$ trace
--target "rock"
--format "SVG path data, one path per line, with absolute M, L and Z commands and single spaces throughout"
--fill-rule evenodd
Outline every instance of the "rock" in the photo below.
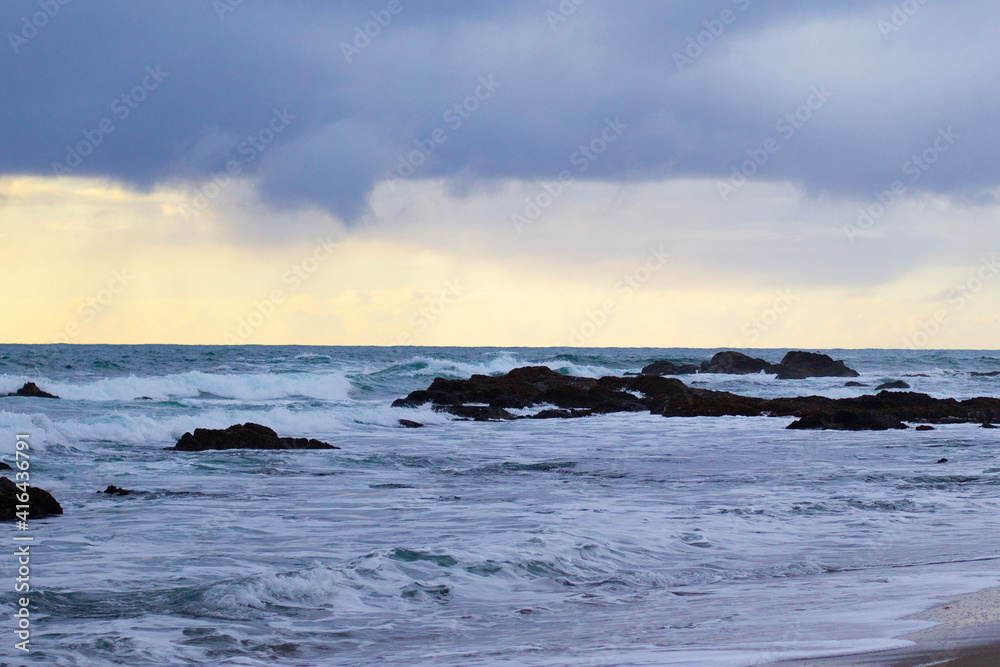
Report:
M 226 429 L 195 429 L 194 433 L 185 433 L 172 449 L 179 451 L 192 451 L 246 449 L 277 450 L 302 449 L 339 449 L 339 448 L 314 439 L 280 437 L 270 428 L 255 423 L 248 423 L 241 425 L 233 425 Z
M 843 361 L 836 361 L 829 356 L 824 354 L 798 351 L 788 352 L 777 366 L 777 379 L 803 379 L 813 377 L 857 377 L 861 374 L 847 366 Z
M 931 431 L 935 430 L 934 427 L 926 424 L 922 424 L 922 425 L 917 426 L 915 430 L 918 431 Z
M 909 389 L 910 385 L 904 381 L 900 380 L 897 380 L 884 383 L 878 386 L 875 390 L 902 389 Z
M 406 419 L 399 419 L 398 423 L 405 428 L 421 428 L 426 426 L 422 423 Z
M 0 470 L 14 470 L 14 468 L 5 462 L 0 461 Z
M 104 494 L 113 495 L 124 496 L 133 493 L 133 491 L 112 485 L 109 485 L 103 492 Z M 102 491 L 99 491 L 97 493 L 101 495 Z
M 844 384 L 845 387 L 868 387 L 869 385 L 855 381 L 850 381 Z
M 881 412 L 862 410 L 852 410 L 836 409 L 809 413 L 787 427 L 789 429 L 801 429 L 848 430 L 852 431 L 873 430 L 905 429 L 908 427 L 894 416 Z
M 905 428 L 904 422 L 931 424 L 1000 422 L 1000 398 L 981 397 L 963 400 L 933 398 L 926 394 L 904 391 L 885 391 L 840 399 L 812 396 L 766 399 L 688 386 L 678 378 L 652 375 L 592 378 L 565 376 L 544 367 L 525 367 L 501 376 L 474 375 L 467 380 L 435 379 L 428 389 L 415 391 L 405 398 L 394 401 L 393 406 L 411 407 L 431 402 L 435 409 L 462 418 L 483 421 L 534 418 L 571 418 L 604 413 L 642 411 L 667 417 L 730 416 L 763 416 L 808 418 L 799 428 L 838 428 L 863 429 Z M 515 415 L 507 410 L 535 407 L 543 409 L 536 415 Z
M 998 428 L 997 426 L 988 421 L 982 423 L 981 428 L 988 429 L 994 429 Z
M 6 394 L 7 397 L 28 397 L 43 398 L 58 399 L 59 397 L 42 390 L 33 382 L 28 382 L 15 392 Z
M 918 373 L 914 374 L 904 374 L 903 377 L 918 377 L 925 378 L 930 377 L 929 375 L 922 373 Z
M 641 371 L 640 375 L 650 375 L 657 376 L 693 374 L 698 372 L 699 367 L 692 364 L 676 364 L 668 360 L 658 360 L 644 367 Z
M 972 372 L 970 375 L 980 377 L 995 377 L 1000 376 L 1000 371 L 991 371 L 989 372 Z
M 17 519 L 17 504 L 29 504 L 28 513 L 29 519 L 39 519 L 51 516 L 63 514 L 63 509 L 50 493 L 37 487 L 27 487 L 28 497 L 28 503 L 21 503 L 17 497 L 22 494 L 21 489 L 11 480 L 5 477 L 0 479 L 0 521 L 9 521 Z
M 949 459 L 945 458 L 940 458 L 936 463 L 938 464 L 947 463 Z
M 557 418 L 566 419 L 590 416 L 594 413 L 589 410 L 574 410 L 552 409 L 545 409 L 529 417 L 533 419 L 552 419 Z
M 704 373 L 743 374 L 772 373 L 776 372 L 774 365 L 764 360 L 751 357 L 743 353 L 732 351 L 723 351 L 714 355 L 711 360 L 701 364 L 700 371 Z

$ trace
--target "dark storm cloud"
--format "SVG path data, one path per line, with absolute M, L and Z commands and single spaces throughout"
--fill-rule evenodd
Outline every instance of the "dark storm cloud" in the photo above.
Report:
M 236 160 L 242 174 L 255 176 L 266 201 L 285 208 L 317 204 L 350 221 L 362 212 L 371 187 L 388 178 L 555 179 L 580 146 L 598 138 L 609 120 L 628 125 L 621 138 L 587 166 L 587 178 L 631 181 L 665 177 L 702 176 L 734 183 L 732 169 L 757 156 L 754 178 L 795 180 L 811 190 L 871 197 L 900 179 L 913 188 L 970 194 L 1000 182 L 998 103 L 995 88 L 1000 59 L 996 38 L 1000 9 L 987 2 L 931 0 L 898 2 L 764 2 L 753 0 L 678 2 L 577 0 L 497 3 L 403 0 L 360 2 L 195 0 L 145 1 L 7 0 L 0 7 L 4 44 L 0 46 L 0 173 L 49 175 L 60 171 L 117 178 L 140 188 L 180 181 L 201 182 Z M 933 146 L 937 135 L 949 128 L 958 138 L 914 179 L 905 164 Z M 280 133 L 269 127 L 276 110 L 292 117 Z M 833 93 L 817 105 L 814 90 Z

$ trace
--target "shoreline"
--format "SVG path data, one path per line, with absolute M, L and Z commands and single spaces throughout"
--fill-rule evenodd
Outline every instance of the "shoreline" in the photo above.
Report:
M 925 629 L 899 636 L 901 640 L 911 641 L 914 645 L 903 648 L 818 658 L 784 660 L 769 664 L 777 666 L 798 667 L 928 667 L 932 666 L 953 667 L 994 667 L 1000 664 L 1000 587 L 996 586 L 957 596 L 904 619 L 929 621 L 937 624 Z

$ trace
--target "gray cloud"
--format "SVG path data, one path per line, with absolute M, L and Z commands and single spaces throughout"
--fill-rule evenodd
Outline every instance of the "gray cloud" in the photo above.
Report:
M 73 173 L 114 177 L 141 189 L 176 180 L 201 181 L 235 158 L 257 179 L 263 200 L 282 209 L 317 205 L 350 222 L 364 211 L 371 188 L 440 127 L 448 137 L 411 177 L 452 179 L 458 184 L 498 178 L 555 179 L 578 147 L 597 137 L 606 119 L 620 117 L 629 130 L 587 169 L 587 177 L 618 182 L 696 176 L 723 179 L 774 137 L 779 146 L 753 178 L 792 180 L 812 191 L 868 198 L 902 178 L 909 188 L 971 196 L 1000 182 L 998 101 L 994 91 L 1000 56 L 996 39 L 1000 7 L 978 0 L 935 0 L 894 21 L 892 4 L 883 2 L 698 2 L 585 2 L 562 18 L 559 3 L 399 2 L 399 10 L 369 43 L 359 40 L 348 61 L 343 49 L 373 17 L 385 19 L 389 1 L 359 2 L 280 1 L 243 2 L 221 17 L 207 0 L 71 2 L 11 0 L 0 5 L 0 24 L 6 37 L 0 60 L 0 173 L 53 175 L 53 167 L 107 119 L 114 125 Z M 253 161 L 238 153 L 241 142 L 265 128 L 275 108 L 288 108 L 297 118 Z M 940 128 L 950 128 L 961 137 L 914 181 L 904 165 L 932 145 Z M 824 86 L 834 94 L 787 138 L 775 123 L 807 102 L 812 86 Z M 456 128 L 445 114 L 475 93 L 481 76 L 491 76 L 502 85 Z M 139 102 L 129 96 L 155 66 L 170 74 Z M 23 21 L 56 4 L 60 9 L 32 33 Z M 114 111 L 123 94 L 130 112 L 124 119 Z M 708 45 L 688 50 L 690 38 Z

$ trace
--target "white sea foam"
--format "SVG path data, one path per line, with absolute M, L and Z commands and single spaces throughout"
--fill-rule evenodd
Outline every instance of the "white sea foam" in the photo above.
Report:
M 199 371 L 190 371 L 174 375 L 113 377 L 92 381 L 73 382 L 7 375 L 0 376 L 0 393 L 12 392 L 29 380 L 35 382 L 43 389 L 69 400 L 112 401 L 125 401 L 146 397 L 160 400 L 197 397 L 206 394 L 222 398 L 251 401 L 275 400 L 298 397 L 335 401 L 348 400 L 351 383 L 343 373 L 233 374 L 216 374 Z

